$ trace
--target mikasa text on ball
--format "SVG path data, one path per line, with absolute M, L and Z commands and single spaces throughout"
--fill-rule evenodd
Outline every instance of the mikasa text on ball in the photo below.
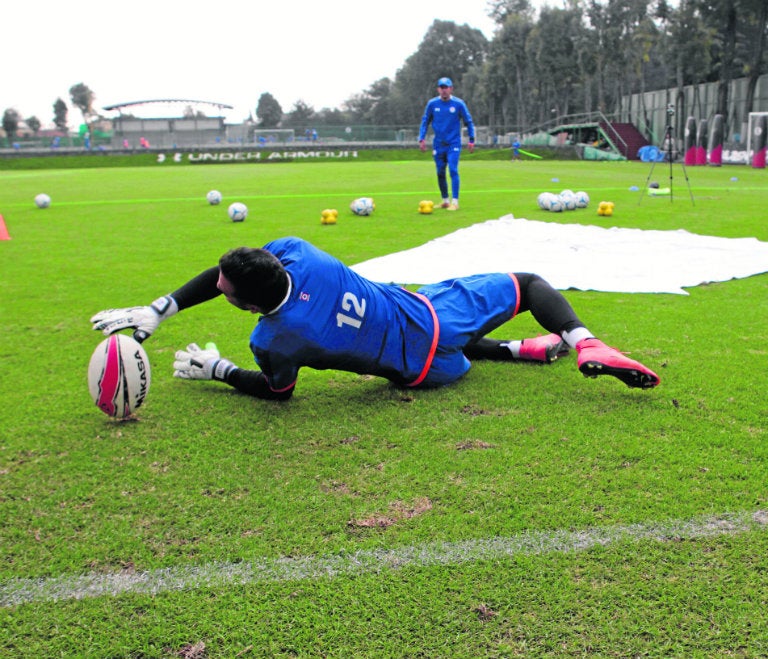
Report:
M 142 405 L 148 393 L 151 379 L 150 366 L 146 352 L 140 344 L 130 336 L 123 334 L 113 334 L 101 342 L 92 353 L 88 369 L 88 383 L 90 395 L 98 408 L 110 417 L 119 418 L 126 418 Z

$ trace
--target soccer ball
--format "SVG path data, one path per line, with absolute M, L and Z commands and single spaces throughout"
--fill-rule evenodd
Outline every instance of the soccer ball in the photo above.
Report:
M 576 208 L 586 208 L 588 205 L 590 200 L 589 195 L 583 191 L 579 191 L 575 193 L 576 201 Z
M 550 199 L 553 195 L 549 192 L 543 192 L 538 195 L 537 199 L 537 203 L 540 209 L 544 210 L 548 210 L 549 208 Z
M 228 208 L 228 214 L 230 218 L 233 222 L 241 222 L 245 220 L 248 214 L 248 209 L 246 205 L 240 202 L 233 202 Z
M 213 205 L 217 205 L 221 203 L 222 199 L 222 194 L 217 190 L 211 190 L 207 193 L 206 198 L 209 204 Z
M 363 197 L 354 200 L 350 205 L 350 208 L 355 215 L 362 216 L 369 216 L 375 209 L 375 205 L 373 199 L 368 197 Z
M 34 201 L 37 207 L 43 209 L 47 208 L 51 205 L 51 200 L 50 196 L 44 193 L 41 193 L 35 196 Z
M 564 210 L 574 210 L 576 207 L 576 199 L 575 195 L 572 190 L 565 189 L 561 192 L 559 196 L 561 201 L 563 205 Z
M 546 210 L 553 212 L 561 212 L 564 210 L 564 206 L 562 200 L 558 195 L 554 194 L 550 194 L 547 200 Z

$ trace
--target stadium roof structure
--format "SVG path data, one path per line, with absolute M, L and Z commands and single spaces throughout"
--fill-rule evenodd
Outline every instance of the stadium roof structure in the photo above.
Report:
M 111 111 L 116 110 L 121 113 L 124 108 L 154 104 L 177 104 L 177 103 L 189 105 L 207 105 L 216 107 L 219 111 L 224 110 L 232 110 L 233 106 L 221 103 L 210 101 L 187 99 L 156 99 L 133 101 L 115 104 L 103 107 L 104 110 Z

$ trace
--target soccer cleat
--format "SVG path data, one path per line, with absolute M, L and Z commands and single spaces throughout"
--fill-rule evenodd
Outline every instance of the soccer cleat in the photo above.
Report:
M 448 212 L 449 211 L 454 211 L 458 210 L 459 206 L 457 202 L 451 202 L 447 207 Z
M 578 354 L 578 368 L 585 377 L 596 377 L 600 375 L 610 375 L 616 377 L 630 387 L 648 389 L 657 386 L 660 381 L 659 377 L 652 371 L 640 363 L 627 357 L 617 350 L 606 345 L 597 338 L 588 338 L 579 342 L 576 347 Z
M 444 201 L 440 204 L 440 208 L 444 209 L 448 209 L 450 207 L 450 203 L 448 201 Z
M 535 361 L 549 363 L 553 362 L 559 357 L 567 355 L 569 351 L 569 348 L 559 335 L 553 333 L 548 335 L 523 340 L 519 352 L 519 359 L 529 361 Z

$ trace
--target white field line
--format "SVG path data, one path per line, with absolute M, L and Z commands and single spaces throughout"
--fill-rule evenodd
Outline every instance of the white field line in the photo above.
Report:
M 518 555 L 536 555 L 556 552 L 567 553 L 620 542 L 634 542 L 649 540 L 662 542 L 674 539 L 693 539 L 768 530 L 768 510 L 754 512 L 727 513 L 690 519 L 568 531 L 561 530 L 525 532 L 514 536 L 451 542 L 438 542 L 385 550 L 366 551 L 314 557 L 266 559 L 253 562 L 220 562 L 194 566 L 172 567 L 137 573 L 90 574 L 34 579 L 13 579 L 0 584 L 0 607 L 10 607 L 27 603 L 111 596 L 118 596 L 125 593 L 154 594 L 192 589 L 328 578 L 358 573 L 374 573 L 409 566 L 453 565 L 472 562 L 504 559 Z

